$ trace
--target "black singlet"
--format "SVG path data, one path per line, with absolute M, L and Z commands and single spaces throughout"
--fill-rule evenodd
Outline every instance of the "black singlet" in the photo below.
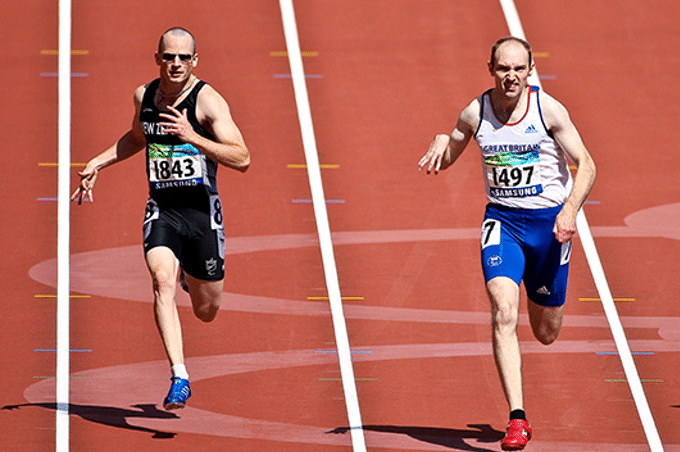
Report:
M 170 134 L 165 133 L 159 123 L 166 121 L 159 116 L 161 112 L 153 101 L 160 82 L 157 78 L 148 85 L 143 97 L 140 114 L 140 119 L 147 142 L 146 153 L 146 167 L 150 198 L 154 199 L 161 208 L 165 206 L 189 206 L 201 211 L 210 212 L 210 195 L 217 195 L 216 177 L 217 163 L 200 152 L 193 146 Z M 196 105 L 199 92 L 206 83 L 199 80 L 189 94 L 176 108 L 181 112 L 186 109 L 189 122 L 198 134 L 214 141 L 214 136 L 200 125 L 196 117 Z

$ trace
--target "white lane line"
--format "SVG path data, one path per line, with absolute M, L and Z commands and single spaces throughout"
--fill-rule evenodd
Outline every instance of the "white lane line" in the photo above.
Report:
M 663 452 L 663 446 L 656 425 L 643 389 L 642 382 L 639 375 L 621 322 L 601 264 L 585 215 L 582 210 L 577 217 L 577 226 L 579 234 L 591 271 L 594 280 L 618 351 L 631 392 L 633 396 L 648 443 L 652 452 Z
M 350 347 L 345 320 L 329 224 L 311 113 L 309 102 L 294 10 L 292 0 L 280 0 L 280 6 L 297 107 L 308 174 L 312 196 L 312 201 L 317 227 L 335 336 L 347 412 L 353 448 L 354 452 L 365 452 L 366 448 L 351 356 Z
M 639 377 L 629 345 L 616 308 L 590 229 L 583 210 L 577 215 L 577 227 L 581 242 L 607 318 L 638 412 L 649 445 L 652 452 L 663 452 L 663 446 Z M 511 35 L 527 40 L 515 5 L 514 0 L 499 0 L 505 16 Z M 541 86 L 536 69 L 529 81 L 533 85 Z
M 71 139 L 71 30 L 71 0 L 59 0 L 59 7 L 58 108 L 58 175 L 57 262 L 57 319 L 56 388 L 56 438 L 55 447 L 57 452 L 69 452 L 70 424 L 69 416 L 70 360 L 69 354 L 70 346 L 70 224 L 70 177 L 71 159 L 70 155 Z

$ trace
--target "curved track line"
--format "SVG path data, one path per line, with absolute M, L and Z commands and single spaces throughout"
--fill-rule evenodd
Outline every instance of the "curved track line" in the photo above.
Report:
M 71 283 L 73 291 L 112 298 L 146 302 L 152 302 L 147 273 L 140 246 L 129 246 L 75 254 L 71 256 Z M 446 323 L 488 324 L 488 312 L 467 312 L 351 305 L 345 308 L 347 318 L 395 321 Z M 392 243 L 423 241 L 478 239 L 479 230 L 475 228 L 456 229 L 406 230 L 343 232 L 333 234 L 333 241 L 337 245 Z M 323 303 L 231 293 L 225 293 L 221 309 L 225 310 L 276 314 L 314 316 L 329 315 L 328 305 Z M 609 233 L 615 228 L 620 232 L 610 236 L 657 236 L 680 240 L 680 221 L 673 221 L 674 217 L 680 216 L 680 204 L 670 204 L 640 211 L 631 215 L 624 220 L 628 226 L 606 228 Z M 319 246 L 314 234 L 277 235 L 229 238 L 226 242 L 227 255 Z M 669 341 L 680 341 L 680 319 L 671 317 L 630 316 L 621 318 L 625 327 L 642 328 L 658 328 L 660 337 Z M 33 279 L 48 286 L 56 287 L 56 259 L 49 259 L 30 268 L 29 274 Z M 567 315 L 564 322 L 565 327 L 596 327 L 607 328 L 606 319 L 602 317 Z M 178 295 L 178 305 L 190 306 L 189 297 L 181 291 Z M 527 316 L 522 314 L 521 323 L 528 324 Z
M 74 291 L 103 297 L 151 303 L 153 301 L 149 288 L 149 282 L 139 246 L 129 246 L 76 254 L 72 255 L 72 287 Z M 346 318 L 391 321 L 488 325 L 488 313 L 484 311 L 457 311 L 351 305 L 345 307 Z M 271 314 L 313 316 L 329 316 L 329 306 L 324 303 L 224 292 L 221 310 Z M 658 329 L 660 337 L 670 341 L 680 341 L 680 317 L 625 316 L 621 318 L 625 327 Z M 49 286 L 55 287 L 56 260 L 50 259 L 36 265 L 29 272 L 32 279 Z M 609 328 L 606 319 L 600 316 L 577 315 L 565 315 L 564 327 L 584 327 Z M 312 246 L 309 240 L 299 240 L 299 236 L 276 236 L 281 241 L 272 249 Z M 241 249 L 247 248 L 250 241 L 258 251 L 264 251 L 259 245 L 263 242 L 273 242 L 271 236 L 264 240 L 259 237 L 242 238 Z M 188 294 L 180 292 L 177 296 L 178 306 L 191 306 Z M 520 314 L 521 325 L 529 325 L 529 320 L 526 314 Z
M 129 425 L 155 431 L 171 431 L 225 437 L 327 445 L 349 446 L 349 438 L 332 432 L 344 431 L 343 426 L 316 426 L 292 424 L 249 418 L 187 406 L 181 413 L 181 418 L 148 418 L 136 416 L 125 419 Z M 72 380 L 71 403 L 79 405 L 122 408 L 139 405 L 162 396 L 158 391 L 158 375 L 166 371 L 167 363 L 162 360 L 93 369 L 73 374 L 90 378 Z M 276 351 L 196 357 L 186 359 L 192 370 L 192 381 L 226 377 L 238 374 L 296 367 L 324 365 L 335 363 L 337 358 L 331 355 L 317 354 L 312 350 Z M 374 361 L 452 357 L 486 356 L 491 354 L 490 343 L 458 343 L 394 345 L 371 347 L 372 354 L 358 354 L 354 359 L 358 361 Z M 573 353 L 593 353 L 597 351 L 614 351 L 614 344 L 609 341 L 564 341 L 547 348 L 533 341 L 522 343 L 524 354 Z M 451 450 L 447 447 L 422 442 L 404 435 L 366 430 L 367 445 L 376 448 L 431 450 Z M 54 400 L 54 381 L 46 380 L 28 386 L 23 396 L 31 403 L 45 404 Z M 569 450 L 610 451 L 613 445 L 601 444 L 542 442 L 540 450 Z M 631 452 L 644 450 L 640 444 L 617 444 L 614 449 Z M 664 341 L 640 341 L 647 347 Z M 667 351 L 680 351 L 680 343 L 676 343 Z M 130 375 L 135 375 L 135 384 L 130 386 Z M 468 446 L 481 443 L 468 440 Z
M 138 427 L 233 437 L 347 446 L 350 438 L 339 434 L 332 435 L 326 427 L 299 425 L 252 419 L 190 407 L 182 412 L 182 423 L 174 419 L 128 418 L 127 423 Z M 90 294 L 136 301 L 151 302 L 148 279 L 139 245 L 75 254 L 71 256 L 73 290 Z M 71 403 L 101 406 L 132 406 L 148 399 L 157 387 L 157 376 L 168 370 L 166 361 L 149 362 L 89 370 L 74 375 L 93 378 L 72 380 Z M 195 381 L 249 372 L 334 363 L 336 356 L 315 353 L 311 350 L 282 351 L 189 358 Z M 488 312 L 466 312 L 350 305 L 346 309 L 346 317 L 389 321 L 488 324 Z M 358 354 L 354 359 L 358 361 L 371 361 L 491 355 L 490 343 L 474 343 L 413 344 L 370 347 L 372 354 Z M 390 243 L 429 240 L 460 240 L 477 239 L 480 232 L 475 228 L 407 231 L 377 231 L 345 232 L 333 234 L 336 245 Z M 316 316 L 329 315 L 327 304 L 239 294 L 224 293 L 225 301 L 222 309 L 276 314 Z M 635 350 L 661 352 L 680 352 L 680 319 L 660 317 L 625 317 L 622 322 L 630 327 L 658 329 L 659 340 L 629 341 Z M 313 234 L 293 234 L 258 237 L 243 237 L 227 239 L 228 255 L 317 246 L 317 240 Z M 671 204 L 636 213 L 626 219 L 627 226 L 618 228 L 619 234 L 651 236 L 656 235 L 676 239 L 679 231 L 648 226 L 647 218 L 667 219 L 676 206 Z M 547 348 L 533 342 L 522 343 L 524 353 L 533 354 L 614 352 L 616 348 L 612 341 L 560 341 Z M 422 442 L 402 434 L 364 430 L 369 446 L 399 449 L 451 450 L 443 446 Z M 54 381 L 48 380 L 29 386 L 23 395 L 32 403 L 42 403 L 54 400 Z M 51 287 L 56 287 L 56 259 L 38 263 L 29 272 L 32 278 Z M 538 442 L 542 450 L 580 450 L 603 451 L 613 450 L 611 444 L 573 444 Z M 566 327 L 608 327 L 605 318 L 588 316 L 566 316 Z M 615 445 L 617 451 L 645 451 L 643 445 Z M 133 389 L 129 388 L 129 377 L 133 373 L 139 381 Z M 189 306 L 188 297 L 182 293 L 178 298 L 178 304 Z M 523 314 L 521 322 L 528 325 L 528 319 Z M 663 220 L 662 224 L 680 224 Z M 107 390 L 101 391 L 103 380 Z M 471 448 L 474 441 L 467 439 Z

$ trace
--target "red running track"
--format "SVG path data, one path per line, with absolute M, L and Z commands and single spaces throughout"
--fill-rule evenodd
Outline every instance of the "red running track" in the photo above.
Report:
M 228 275 L 223 312 L 212 325 L 200 324 L 180 298 L 187 353 L 195 394 L 188 409 L 170 415 L 158 409 L 167 387 L 168 370 L 153 322 L 149 280 L 142 261 L 140 225 L 146 191 L 141 156 L 106 170 L 98 181 L 95 204 L 72 208 L 72 293 L 71 322 L 71 345 L 82 352 L 72 352 L 71 450 L 133 450 L 346 451 L 351 450 L 341 384 L 329 310 L 325 302 L 312 299 L 326 294 L 311 205 L 292 201 L 310 198 L 305 170 L 288 167 L 304 160 L 287 61 L 273 52 L 286 50 L 277 2 L 259 0 L 246 2 L 203 2 L 189 7 L 179 2 L 74 2 L 73 49 L 88 51 L 73 57 L 73 162 L 83 162 L 117 138 L 130 123 L 132 90 L 157 75 L 151 58 L 159 34 L 179 23 L 196 32 L 201 60 L 197 73 L 225 95 L 253 153 L 253 168 L 245 175 L 220 170 L 220 189 L 229 219 Z M 394 0 L 382 2 L 300 0 L 295 2 L 302 49 L 313 53 L 304 58 L 313 116 L 321 163 L 335 166 L 322 170 L 326 198 L 341 201 L 328 205 L 341 286 L 345 307 L 368 450 L 498 450 L 507 412 L 490 353 L 487 303 L 481 281 L 476 238 L 484 203 L 476 150 L 472 145 L 454 168 L 436 178 L 417 173 L 415 164 L 434 134 L 451 130 L 459 109 L 491 83 L 484 67 L 489 46 L 508 31 L 497 1 Z M 676 254 L 680 245 L 678 157 L 673 149 L 680 96 L 673 88 L 680 63 L 676 52 L 680 39 L 675 23 L 680 7 L 667 1 L 601 3 L 518 0 L 526 36 L 533 43 L 544 89 L 566 103 L 601 171 L 586 211 L 630 343 L 646 394 L 666 451 L 680 450 L 678 379 L 680 332 Z M 56 161 L 56 56 L 40 52 L 56 48 L 56 7 L 30 1 L 8 6 L 0 22 L 13 32 L 9 64 L 0 68 L 8 86 L 3 114 L 10 142 L 20 152 L 6 152 L 3 251 L 4 298 L 2 431 L 0 441 L 7 450 L 41 451 L 54 449 L 54 380 L 54 354 L 55 339 L 54 298 L 36 297 L 55 294 L 56 203 L 45 199 L 56 197 L 56 168 L 39 164 Z M 557 343 L 545 349 L 533 340 L 526 321 L 521 325 L 527 406 L 536 435 L 526 450 L 557 451 L 648 451 L 641 425 L 599 302 L 582 300 L 598 297 L 580 246 L 573 257 L 565 327 Z

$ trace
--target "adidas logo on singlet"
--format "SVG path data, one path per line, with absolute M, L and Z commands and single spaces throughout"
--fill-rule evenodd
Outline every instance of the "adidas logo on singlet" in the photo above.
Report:
M 533 126 L 535 125 L 530 125 L 525 131 L 524 133 L 526 134 L 533 133 L 538 133 L 538 130 Z

